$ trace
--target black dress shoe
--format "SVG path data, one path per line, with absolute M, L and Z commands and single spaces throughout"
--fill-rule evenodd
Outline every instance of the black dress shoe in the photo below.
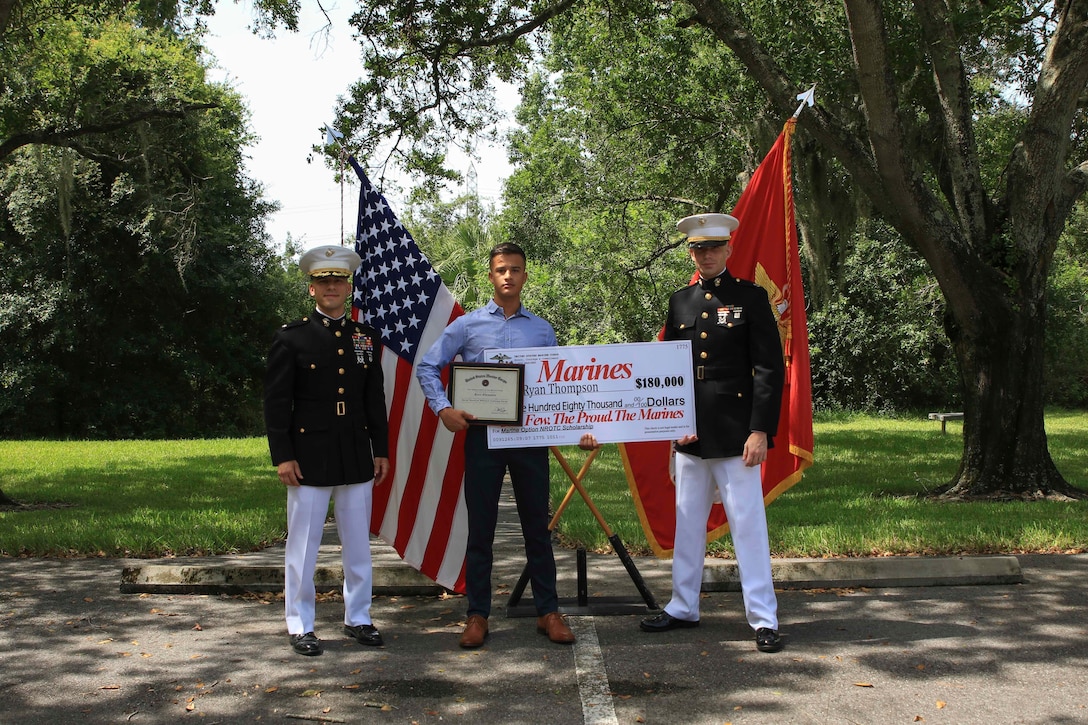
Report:
M 756 630 L 755 637 L 757 649 L 762 652 L 766 652 L 771 653 L 780 651 L 783 647 L 782 639 L 777 631 L 769 628 L 760 628 Z
M 344 634 L 355 639 L 362 645 L 375 646 L 381 646 L 384 644 L 382 636 L 376 628 L 371 624 L 353 625 L 344 625 Z
M 699 621 L 682 620 L 673 617 L 666 612 L 662 612 L 652 617 L 641 620 L 640 625 L 640 629 L 647 632 L 663 632 L 678 628 L 691 628 L 699 626 Z
M 321 644 L 314 632 L 308 632 L 304 634 L 294 634 L 290 635 L 290 640 L 293 650 L 300 655 L 311 656 L 321 655 L 324 652 Z

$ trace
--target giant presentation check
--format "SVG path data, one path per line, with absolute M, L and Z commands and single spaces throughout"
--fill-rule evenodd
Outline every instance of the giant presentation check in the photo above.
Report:
M 602 443 L 677 439 L 695 432 L 691 350 L 689 341 L 489 350 L 483 355 L 486 362 L 519 363 L 525 365 L 523 426 L 492 425 L 487 429 L 490 448 L 504 448 L 577 444 L 582 435 L 590 432 Z

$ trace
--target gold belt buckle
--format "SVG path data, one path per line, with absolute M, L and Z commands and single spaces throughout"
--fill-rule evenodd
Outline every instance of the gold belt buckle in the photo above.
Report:
M 336 412 L 337 416 L 342 416 L 346 415 L 346 409 L 344 401 L 337 401 L 336 406 Z
M 704 365 L 700 365 L 696 367 L 696 375 L 698 380 L 704 380 Z

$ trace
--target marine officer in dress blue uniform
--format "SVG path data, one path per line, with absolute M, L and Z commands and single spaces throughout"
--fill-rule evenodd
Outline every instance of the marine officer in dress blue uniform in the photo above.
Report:
M 334 502 L 335 519 L 341 545 L 344 576 L 344 633 L 365 645 L 383 645 L 382 637 L 371 621 L 372 569 L 369 535 L 373 487 L 381 484 L 389 472 L 388 429 L 379 338 L 375 330 L 346 316 L 346 302 L 352 290 L 351 277 L 362 261 L 355 252 L 335 245 L 311 249 L 300 258 L 301 271 L 310 278 L 309 293 L 317 305 L 313 314 L 284 326 L 275 336 L 268 358 L 264 405 L 266 428 L 272 461 L 287 492 L 287 537 L 285 563 L 285 617 L 293 651 L 303 655 L 321 655 L 323 648 L 314 631 L 315 609 L 314 571 L 330 500 Z
M 760 470 L 777 429 L 785 368 L 779 334 L 766 291 L 754 283 L 732 277 L 725 265 L 732 251 L 730 236 L 740 222 L 728 214 L 712 213 L 685 217 L 676 226 L 687 236 L 690 255 L 699 272 L 699 281 L 671 295 L 663 339 L 692 341 L 696 434 L 675 442 L 676 530 L 674 545 L 672 598 L 662 613 L 641 621 L 643 631 L 656 632 L 698 625 L 701 583 L 706 551 L 706 525 L 716 491 L 725 507 L 739 569 L 746 614 L 760 651 L 773 652 L 781 649 Z

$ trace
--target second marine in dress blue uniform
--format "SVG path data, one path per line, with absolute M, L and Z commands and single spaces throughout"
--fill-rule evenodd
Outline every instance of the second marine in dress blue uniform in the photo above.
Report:
M 732 216 L 717 213 L 694 215 L 681 220 L 677 227 L 688 236 L 689 253 L 698 271 L 698 282 L 671 295 L 663 339 L 690 341 L 692 346 L 696 424 L 696 435 L 683 438 L 675 445 L 676 527 L 673 558 L 673 593 L 663 612 L 640 622 L 643 631 L 658 632 L 699 625 L 701 579 L 705 562 L 706 526 L 715 493 L 725 507 L 739 570 L 747 620 L 754 631 L 758 650 L 776 653 L 783 645 L 778 633 L 777 603 L 773 584 L 760 470 L 777 429 L 785 368 L 778 330 L 766 292 L 755 284 L 732 277 L 725 266 L 731 252 L 730 237 L 740 222 Z

